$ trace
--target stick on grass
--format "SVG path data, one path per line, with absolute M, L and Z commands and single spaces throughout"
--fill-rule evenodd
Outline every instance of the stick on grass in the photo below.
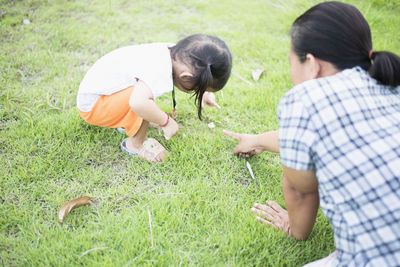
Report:
M 148 213 L 149 225 L 151 237 L 151 245 L 152 243 L 151 247 L 155 246 L 154 245 L 154 243 L 152 229 L 151 216 L 150 211 L 148 206 L 147 209 Z
M 100 250 L 109 249 L 109 247 L 96 247 L 98 248 L 93 248 L 88 250 L 84 252 L 79 256 L 79 260 L 84 256 L 89 253 L 96 250 Z

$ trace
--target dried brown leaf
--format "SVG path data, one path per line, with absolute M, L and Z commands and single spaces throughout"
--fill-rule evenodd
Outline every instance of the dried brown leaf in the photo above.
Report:
M 88 205 L 93 203 L 89 196 L 82 196 L 84 197 L 77 198 L 70 201 L 63 205 L 59 212 L 59 216 L 58 216 L 60 224 L 62 224 L 65 217 L 74 209 L 84 205 Z

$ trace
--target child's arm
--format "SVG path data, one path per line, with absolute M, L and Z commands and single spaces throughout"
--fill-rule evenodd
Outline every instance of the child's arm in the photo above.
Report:
M 207 104 L 209 106 L 214 107 L 218 109 L 220 109 L 220 106 L 216 103 L 215 98 L 215 97 L 214 93 L 205 91 L 203 96 L 202 103 L 202 108 L 204 111 L 204 104 Z
M 153 95 L 150 89 L 144 82 L 139 80 L 136 85 L 131 95 L 129 100 L 129 104 L 132 109 L 138 116 L 147 121 L 155 123 L 159 125 L 166 125 L 161 128 L 163 129 L 165 138 L 168 140 L 175 135 L 178 131 L 178 125 L 175 120 L 170 117 L 164 112 L 160 109 L 154 101 Z
M 249 157 L 255 154 L 259 154 L 266 150 L 272 152 L 279 153 L 278 130 L 263 133 L 258 135 L 242 134 L 232 132 L 224 130 L 223 133 L 239 141 L 239 143 L 234 149 L 234 154 L 240 154 L 245 157 Z

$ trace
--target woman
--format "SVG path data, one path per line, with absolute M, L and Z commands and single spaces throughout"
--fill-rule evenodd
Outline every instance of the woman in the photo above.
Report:
M 283 190 L 287 211 L 271 200 L 265 205 L 255 204 L 252 210 L 258 215 L 257 220 L 282 230 L 299 240 L 306 239 L 312 231 L 319 205 L 333 227 L 337 250 L 326 258 L 306 266 L 400 266 L 400 58 L 393 53 L 373 51 L 369 26 L 363 16 L 354 6 L 337 2 L 326 2 L 314 6 L 296 19 L 291 30 L 291 49 L 290 53 L 291 79 L 295 86 L 281 99 L 278 106 L 279 130 L 256 135 L 239 134 L 225 131 L 224 133 L 239 141 L 234 153 L 248 157 L 266 150 L 280 153 L 283 166 Z

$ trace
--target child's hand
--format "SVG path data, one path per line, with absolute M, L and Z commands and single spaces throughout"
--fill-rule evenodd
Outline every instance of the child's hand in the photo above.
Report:
M 239 143 L 234 149 L 234 153 L 242 156 L 247 158 L 253 156 L 253 155 L 262 153 L 265 150 L 258 144 L 258 140 L 257 135 L 243 134 L 236 133 L 224 130 L 223 129 L 223 133 L 228 136 L 229 136 L 234 139 L 239 141 Z
M 220 106 L 216 103 L 215 98 L 215 97 L 214 93 L 210 92 L 205 92 L 202 99 L 202 108 L 204 111 L 204 104 L 207 104 L 208 106 L 215 107 L 218 109 L 220 109 Z
M 163 129 L 165 139 L 168 140 L 172 138 L 172 137 L 178 133 L 179 129 L 177 122 L 171 117 L 170 116 L 168 124 L 164 127 L 162 127 L 162 131 Z

